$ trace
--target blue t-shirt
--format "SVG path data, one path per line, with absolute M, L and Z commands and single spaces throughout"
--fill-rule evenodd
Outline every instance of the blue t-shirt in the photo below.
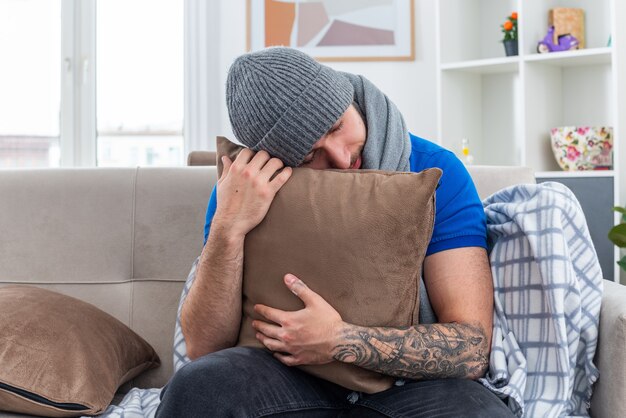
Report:
M 412 148 L 409 160 L 411 172 L 419 172 L 428 168 L 440 168 L 443 172 L 436 194 L 436 207 L 435 222 L 432 237 L 426 255 L 430 255 L 445 250 L 464 247 L 480 247 L 487 248 L 486 237 L 486 225 L 483 207 L 471 178 L 462 162 L 450 151 L 434 143 L 410 134 Z M 215 185 L 208 203 L 204 233 L 204 243 L 206 244 L 212 219 L 215 213 L 217 202 Z

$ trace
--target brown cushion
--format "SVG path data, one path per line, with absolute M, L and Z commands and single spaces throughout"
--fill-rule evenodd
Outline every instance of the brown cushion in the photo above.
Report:
M 121 322 L 94 306 L 74 298 L 51 291 L 31 286 L 13 285 L 0 288 L 0 409 L 34 415 L 61 417 L 100 414 L 111 402 L 118 386 L 147 369 L 159 366 L 161 361 L 150 345 Z
M 303 303 L 285 287 L 282 279 L 286 273 L 293 273 L 334 307 L 346 322 L 359 325 L 401 327 L 417 324 L 419 307 L 419 284 L 423 259 L 432 234 L 435 208 L 435 190 L 442 172 L 438 169 L 429 169 L 419 173 L 388 172 L 368 170 L 316 170 L 296 167 L 290 179 L 277 194 L 264 220 L 246 236 L 244 248 L 243 292 L 243 316 L 238 345 L 262 347 L 251 325 L 252 319 L 259 319 L 252 307 L 258 303 L 289 311 L 303 309 Z M 395 379 L 350 364 L 333 362 L 325 365 L 300 366 L 305 371 L 353 390 L 373 393 L 388 389 Z M 241 148 L 220 137 L 218 141 L 218 155 L 234 157 Z M 223 168 L 218 158 L 218 173 Z

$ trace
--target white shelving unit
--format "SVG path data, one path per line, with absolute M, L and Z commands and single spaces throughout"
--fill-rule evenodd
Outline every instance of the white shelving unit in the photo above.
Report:
M 622 164 L 626 164 L 626 146 L 620 147 L 620 139 L 626 136 L 626 26 L 619 21 L 626 16 L 626 1 L 617 0 L 437 0 L 438 122 L 438 137 L 441 144 L 460 155 L 462 138 L 467 138 L 476 164 L 529 166 L 536 170 L 538 178 L 613 178 L 614 204 L 623 204 L 618 196 L 626 196 L 626 178 Z M 614 170 L 594 173 L 561 171 L 553 156 L 550 144 L 550 128 L 570 125 L 593 125 L 612 126 L 614 131 Z M 585 9 L 585 49 L 558 53 L 540 54 L 536 51 L 537 42 L 545 36 L 548 26 L 548 11 L 556 7 L 574 7 Z M 505 57 L 500 26 L 513 10 L 518 12 L 518 32 L 519 56 Z M 615 268 L 615 280 L 619 279 L 619 269 Z M 618 260 L 619 251 L 615 249 L 614 259 Z M 607 46 L 610 35 L 613 46 Z

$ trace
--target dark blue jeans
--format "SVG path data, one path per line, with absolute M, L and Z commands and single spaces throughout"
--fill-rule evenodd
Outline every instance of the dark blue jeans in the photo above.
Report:
M 432 381 L 408 381 L 404 384 L 373 395 L 354 392 L 303 372 L 297 368 L 285 366 L 267 352 L 261 349 L 237 347 L 216 352 L 197 359 L 180 369 L 163 389 L 160 396 L 161 403 L 156 413 L 156 418 L 171 417 L 242 417 L 248 418 L 263 417 L 435 417 L 514 417 L 505 403 L 480 384 L 471 380 L 447 379 Z

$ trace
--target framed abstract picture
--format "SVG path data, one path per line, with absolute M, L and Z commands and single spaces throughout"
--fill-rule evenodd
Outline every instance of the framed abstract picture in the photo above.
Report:
M 272 46 L 288 46 L 299 49 L 321 61 L 409 61 L 415 59 L 414 44 L 414 0 L 248 0 L 247 14 L 248 32 L 248 50 L 253 51 Z

